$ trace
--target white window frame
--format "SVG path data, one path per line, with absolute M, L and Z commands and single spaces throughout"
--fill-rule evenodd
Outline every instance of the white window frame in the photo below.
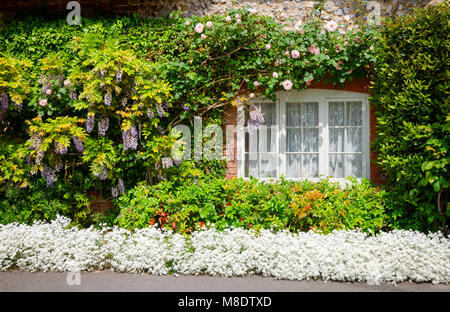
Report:
M 276 103 L 276 118 L 278 127 L 277 143 L 277 147 L 279 155 L 279 160 L 277 170 L 277 177 L 271 178 L 257 178 L 261 180 L 277 180 L 282 174 L 286 179 L 293 180 L 302 180 L 306 179 L 315 182 L 327 177 L 332 181 L 344 183 L 346 178 L 335 178 L 329 176 L 329 135 L 328 122 L 329 102 L 337 102 L 360 101 L 362 104 L 362 176 L 356 179 L 370 178 L 370 121 L 369 94 L 360 92 L 320 89 L 310 89 L 302 91 L 283 91 L 277 92 Z M 286 102 L 319 102 L 319 158 L 318 162 L 319 178 L 286 178 Z M 237 171 L 238 177 L 249 178 L 245 174 L 245 129 L 243 125 L 245 120 L 245 113 L 243 107 L 239 107 L 237 114 L 238 123 L 237 128 L 237 148 L 238 166 Z M 264 100 L 260 97 L 255 97 L 251 102 L 258 103 L 275 103 L 271 101 Z

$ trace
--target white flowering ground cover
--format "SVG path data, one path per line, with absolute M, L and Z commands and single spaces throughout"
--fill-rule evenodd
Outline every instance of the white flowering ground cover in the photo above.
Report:
M 68 228 L 69 219 L 59 217 L 51 223 L 36 223 L 31 226 L 20 224 L 0 225 L 0 271 L 16 268 L 34 271 L 86 271 L 109 268 L 121 272 L 145 272 L 153 274 L 203 274 L 227 276 L 244 276 L 254 274 L 292 280 L 315 279 L 342 281 L 359 281 L 373 283 L 406 281 L 444 283 L 450 282 L 450 240 L 437 233 L 429 234 L 405 230 L 381 233 L 372 237 L 357 231 L 337 231 L 327 235 L 310 232 L 297 234 L 282 232 L 261 231 L 257 236 L 252 230 L 232 229 L 221 232 L 211 229 L 195 232 L 189 237 L 153 228 L 148 228 L 131 232 L 118 228 L 105 228 L 101 230 Z

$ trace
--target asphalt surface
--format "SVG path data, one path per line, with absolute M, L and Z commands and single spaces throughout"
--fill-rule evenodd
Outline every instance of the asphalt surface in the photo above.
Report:
M 18 291 L 25 292 L 108 292 L 112 291 L 119 292 L 450 292 L 450 285 L 443 284 L 435 285 L 427 283 L 420 283 L 404 282 L 396 285 L 392 284 L 370 285 L 366 283 L 335 282 L 318 280 L 314 281 L 299 281 L 279 280 L 272 278 L 258 276 L 229 278 L 225 277 L 197 276 L 158 276 L 146 274 L 130 274 L 107 271 L 83 272 L 77 276 L 72 273 L 8 271 L 0 273 L 0 292 Z

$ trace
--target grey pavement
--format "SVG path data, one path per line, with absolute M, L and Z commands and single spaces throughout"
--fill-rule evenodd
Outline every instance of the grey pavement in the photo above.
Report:
M 279 280 L 272 278 L 259 276 L 239 277 L 185 276 L 158 276 L 146 274 L 132 274 L 107 271 L 81 272 L 79 276 L 79 286 L 77 276 L 69 273 L 53 272 L 38 272 L 9 271 L 0 273 L 0 292 L 16 291 L 31 292 L 37 291 L 44 292 L 88 292 L 92 291 L 103 292 L 115 291 L 124 292 L 228 292 L 354 292 L 424 292 L 450 292 L 450 285 L 443 284 L 435 285 L 427 283 L 420 283 L 404 282 L 396 285 L 392 284 L 370 285 L 365 283 L 336 282 L 319 280 L 301 281 Z

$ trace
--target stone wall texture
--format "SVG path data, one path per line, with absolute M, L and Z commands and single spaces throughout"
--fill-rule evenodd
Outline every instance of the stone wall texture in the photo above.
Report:
M 281 22 L 289 24 L 291 18 L 295 21 L 304 21 L 310 16 L 317 1 L 295 0 L 79 0 L 82 16 L 91 16 L 95 14 L 111 14 L 128 15 L 136 13 L 142 16 L 152 17 L 167 16 L 173 11 L 182 10 L 184 16 L 217 14 L 226 12 L 230 8 L 254 8 L 261 14 L 272 16 Z M 363 0 L 325 0 L 324 9 L 319 15 L 324 21 L 333 20 L 342 24 L 342 31 L 349 27 L 354 27 L 354 21 L 358 18 L 367 18 L 379 11 L 381 17 L 396 15 L 403 15 L 411 12 L 414 7 L 424 7 L 428 5 L 442 2 L 445 0 L 379 0 L 375 1 Z M 39 11 L 45 14 L 62 14 L 66 13 L 67 0 L 0 0 L 0 19 L 6 20 L 12 18 L 16 15 L 34 11 Z

